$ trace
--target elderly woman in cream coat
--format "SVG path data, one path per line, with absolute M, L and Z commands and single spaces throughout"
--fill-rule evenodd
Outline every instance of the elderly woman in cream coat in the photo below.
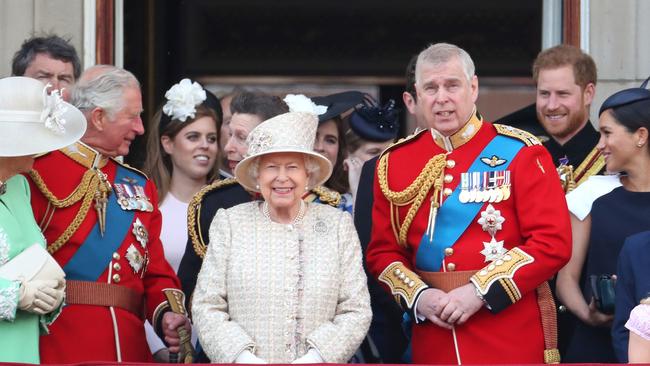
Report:
M 235 177 L 247 189 L 261 193 L 264 201 L 249 202 L 217 212 L 210 229 L 210 245 L 198 278 L 192 304 L 192 311 L 201 344 L 211 361 L 217 363 L 344 363 L 349 360 L 366 335 L 371 318 L 371 313 L 365 275 L 362 267 L 360 243 L 349 214 L 325 205 L 314 203 L 305 204 L 301 198 L 309 188 L 323 183 L 331 173 L 331 166 L 328 160 L 312 150 L 318 122 L 315 113 L 289 112 L 270 119 L 257 126 L 248 137 L 249 155 L 236 166 Z

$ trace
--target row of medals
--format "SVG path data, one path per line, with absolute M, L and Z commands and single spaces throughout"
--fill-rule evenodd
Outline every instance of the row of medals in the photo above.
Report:
M 469 172 L 461 173 L 461 191 L 459 195 L 459 201 L 462 203 L 477 203 L 484 202 L 497 203 L 508 199 L 511 195 L 510 172 L 508 169 L 503 171 Z
M 123 210 L 136 210 L 148 212 L 153 212 L 153 206 L 144 192 L 144 187 L 137 185 L 118 183 L 114 183 L 114 187 L 117 194 L 117 202 Z

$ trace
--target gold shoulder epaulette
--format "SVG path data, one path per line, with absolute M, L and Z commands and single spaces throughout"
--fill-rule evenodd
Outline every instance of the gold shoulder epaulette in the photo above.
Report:
M 126 163 L 119 160 L 120 159 L 111 158 L 113 161 L 122 166 L 143 176 L 148 180 L 149 179 L 147 175 L 142 171 Z
M 317 186 L 311 190 L 318 198 L 321 202 L 329 205 L 337 208 L 341 201 L 341 195 L 340 193 L 323 186 Z
M 498 134 L 508 136 L 519 140 L 523 142 L 528 146 L 541 145 L 540 141 L 537 137 L 532 134 L 528 132 L 508 125 L 498 124 L 493 124 Z
M 412 141 L 411 140 L 419 136 L 423 133 L 429 131 L 428 129 L 422 129 L 422 130 L 414 132 L 414 133 L 403 138 L 401 138 L 397 141 L 387 147 L 380 155 L 380 157 L 397 147 Z
M 232 178 L 227 178 L 225 179 L 217 180 L 201 189 L 200 191 L 195 194 L 189 204 L 188 208 L 187 217 L 188 234 L 191 240 L 195 252 L 200 258 L 204 257 L 207 249 L 207 245 L 204 240 L 200 229 L 197 224 L 200 220 L 200 214 L 201 204 L 205 195 L 208 193 L 226 186 L 232 185 L 237 183 L 236 179 Z

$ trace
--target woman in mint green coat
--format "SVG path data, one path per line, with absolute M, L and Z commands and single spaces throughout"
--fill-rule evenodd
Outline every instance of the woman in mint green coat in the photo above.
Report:
M 54 321 L 61 310 L 64 296 L 64 279 L 37 275 L 32 278 L 24 278 L 25 274 L 15 269 L 18 260 L 24 260 L 24 256 L 15 258 L 35 243 L 45 249 L 46 244 L 32 213 L 28 183 L 21 173 L 27 173 L 31 168 L 35 155 L 67 146 L 79 139 L 86 130 L 86 122 L 81 112 L 61 99 L 58 91 L 52 91 L 38 80 L 22 77 L 0 78 L 0 362 L 39 363 L 39 335 L 47 332 L 47 325 Z M 27 264 L 38 265 L 36 261 L 28 259 Z M 26 264 L 20 264 L 23 270 Z

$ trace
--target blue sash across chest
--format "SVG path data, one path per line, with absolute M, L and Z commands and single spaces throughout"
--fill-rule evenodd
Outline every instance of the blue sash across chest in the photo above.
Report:
M 135 215 L 135 211 L 130 211 L 122 210 L 118 204 L 116 194 L 111 194 L 108 198 L 106 210 L 106 230 L 103 236 L 100 233 L 99 223 L 96 222 L 89 234 L 74 255 L 67 263 L 64 267 L 67 280 L 73 280 L 96 281 L 108 266 L 112 258 L 112 254 L 120 247 L 129 231 Z M 136 184 L 144 187 L 147 184 L 145 178 L 133 173 L 127 169 L 118 165 L 116 171 L 115 182 L 120 182 L 125 178 L 134 179 L 138 182 Z
M 434 272 L 440 270 L 444 256 L 444 249 L 452 247 L 461 235 L 467 229 L 483 206 L 483 202 L 461 203 L 459 197 L 462 185 L 458 184 L 455 190 L 443 203 L 437 213 L 433 238 L 431 242 L 426 232 L 422 237 L 416 256 L 416 269 L 424 271 Z M 525 144 L 519 140 L 497 134 L 476 158 L 468 170 L 468 173 L 480 171 L 505 171 L 513 159 Z M 491 167 L 481 161 L 481 157 L 491 157 L 496 155 L 507 161 L 502 165 Z

